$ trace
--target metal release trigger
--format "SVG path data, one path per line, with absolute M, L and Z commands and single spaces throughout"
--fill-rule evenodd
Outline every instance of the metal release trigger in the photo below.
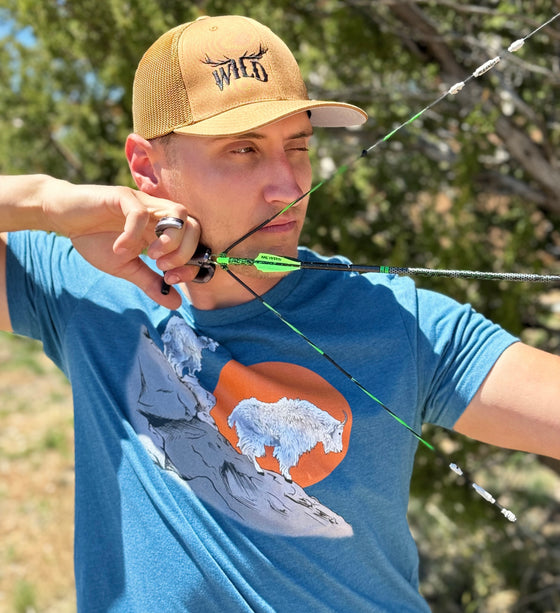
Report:
M 193 281 L 197 283 L 206 283 L 213 278 L 216 267 L 216 263 L 211 259 L 212 253 L 211 249 L 202 244 L 199 244 L 191 260 L 189 260 L 188 265 L 194 265 L 199 266 L 199 271 Z

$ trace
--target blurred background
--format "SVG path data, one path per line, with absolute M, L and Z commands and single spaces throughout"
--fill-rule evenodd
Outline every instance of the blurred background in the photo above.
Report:
M 0 173 L 44 173 L 75 182 L 132 185 L 122 149 L 131 127 L 131 87 L 135 68 L 143 52 L 164 30 L 202 15 L 243 14 L 267 24 L 284 39 L 299 61 L 312 98 L 339 99 L 363 106 L 371 117 L 360 130 L 316 130 L 312 152 L 316 181 L 329 177 L 340 164 L 356 162 L 313 195 L 302 242 L 326 254 L 341 253 L 359 263 L 480 270 L 560 273 L 560 109 L 560 18 L 536 34 L 515 55 L 501 52 L 560 11 L 560 2 L 551 0 L 465 1 L 461 0 L 394 1 L 390 0 L 245 1 L 113 0 L 0 0 Z M 560 612 L 560 462 L 476 444 L 439 429 L 424 432 L 519 516 L 518 524 L 510 524 L 459 482 L 429 451 L 419 450 L 408 515 L 421 553 L 422 590 L 435 612 Z M 0 612 L 75 612 L 72 563 L 73 453 L 71 394 L 67 383 L 34 342 L 4 334 L 0 338 Z M 560 354 L 560 287 L 499 282 L 419 279 L 418 283 L 467 302 L 531 344 Z M 469 74 L 482 63 L 500 53 L 504 61 L 453 97 L 449 97 L 359 162 L 360 153 Z

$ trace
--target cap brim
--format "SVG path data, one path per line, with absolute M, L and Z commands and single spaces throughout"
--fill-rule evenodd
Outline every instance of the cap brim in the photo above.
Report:
M 250 131 L 278 121 L 307 110 L 311 111 L 310 121 L 313 126 L 322 127 L 348 127 L 362 125 L 366 121 L 368 116 L 363 110 L 356 106 L 344 103 L 307 100 L 271 100 L 252 103 L 231 109 L 220 114 L 189 125 L 177 127 L 173 131 L 177 133 L 204 136 L 232 136 Z

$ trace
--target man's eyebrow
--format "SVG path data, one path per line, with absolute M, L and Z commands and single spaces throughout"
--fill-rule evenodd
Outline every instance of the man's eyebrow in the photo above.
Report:
M 307 138 L 312 136 L 313 135 L 313 131 L 312 129 L 310 130 L 303 130 L 289 137 L 288 140 L 293 140 L 301 138 Z
M 241 140 L 245 138 L 250 139 L 261 140 L 266 138 L 266 136 L 259 132 L 247 132 L 245 133 L 231 135 L 215 137 L 216 140 Z M 288 136 L 287 140 L 294 140 L 302 138 L 307 138 L 313 136 L 313 129 L 309 130 L 303 130 L 292 135 Z

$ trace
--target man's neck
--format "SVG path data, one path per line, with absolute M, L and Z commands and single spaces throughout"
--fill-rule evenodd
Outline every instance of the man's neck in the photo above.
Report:
M 207 283 L 202 284 L 192 282 L 180 284 L 179 288 L 188 298 L 194 307 L 203 310 L 211 310 L 235 306 L 251 301 L 253 298 L 252 294 L 225 271 L 217 269 L 213 278 Z M 241 278 L 253 290 L 260 295 L 264 294 L 277 284 L 283 278 L 279 276 L 268 276 L 264 278 L 245 276 L 236 272 L 234 273 Z

